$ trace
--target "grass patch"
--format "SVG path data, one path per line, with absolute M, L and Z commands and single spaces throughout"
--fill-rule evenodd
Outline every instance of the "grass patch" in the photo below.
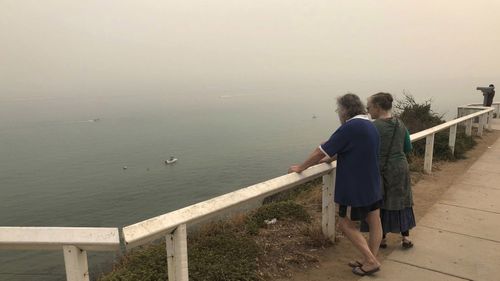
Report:
M 115 266 L 113 271 L 105 276 L 98 279 L 101 281 L 128 281 L 137 280 L 148 281 L 167 280 L 167 258 L 164 243 L 159 243 L 153 244 L 140 248 L 130 252 L 122 258 L 120 262 Z
M 195 281 L 231 281 L 236 280 L 249 281 L 260 280 L 256 274 L 257 265 L 256 260 L 259 253 L 259 249 L 255 241 L 248 236 L 239 234 L 236 226 L 225 222 L 216 222 L 208 224 L 188 238 L 189 274 L 189 279 Z M 155 281 L 168 279 L 167 264 L 167 256 L 164 241 L 132 251 L 126 255 L 111 273 L 99 279 L 101 281 Z
M 282 201 L 280 202 L 276 202 L 269 204 L 264 205 L 249 215 L 245 223 L 245 226 L 247 233 L 254 235 L 258 234 L 258 230 L 265 225 L 265 220 L 269 220 L 275 218 L 279 220 L 286 219 L 294 219 L 299 221 L 310 222 L 311 219 L 304 207 L 292 201 Z
M 195 232 L 188 235 L 189 279 L 195 281 L 251 281 L 262 280 L 258 275 L 258 259 L 262 251 L 252 236 L 258 233 L 260 227 L 265 225 L 264 220 L 275 218 L 279 220 L 293 220 L 307 222 L 311 220 L 309 215 L 304 207 L 292 201 L 282 201 L 264 205 L 246 216 L 238 215 L 229 220 L 209 223 L 203 226 Z M 98 280 L 102 281 L 148 281 L 167 280 L 168 276 L 167 267 L 167 257 L 164 241 L 131 251 L 116 264 L 113 271 Z M 310 232 L 303 234 L 313 234 L 316 238 L 314 244 L 323 243 L 318 236 L 318 230 L 311 228 Z
M 232 225 L 223 222 L 219 222 L 214 224 L 209 224 L 208 228 L 194 235 L 190 239 L 190 244 L 188 248 L 190 280 L 198 281 L 207 280 L 214 280 L 226 281 L 235 280 L 250 281 L 259 280 L 257 273 L 257 265 L 256 260 L 259 254 L 259 249 L 254 240 L 240 232 Z

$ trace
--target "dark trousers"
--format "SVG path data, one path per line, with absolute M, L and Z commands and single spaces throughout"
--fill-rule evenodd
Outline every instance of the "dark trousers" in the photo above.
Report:
M 488 107 L 492 105 L 494 96 L 496 94 L 492 93 L 487 93 L 489 94 L 484 94 L 483 106 L 488 106 Z

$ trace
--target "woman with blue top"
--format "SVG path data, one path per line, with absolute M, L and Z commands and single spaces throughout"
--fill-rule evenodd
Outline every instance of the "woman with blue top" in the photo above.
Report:
M 384 193 L 384 202 L 380 212 L 383 230 L 383 237 L 380 247 L 387 248 L 386 233 L 401 233 L 402 237 L 401 246 L 406 249 L 413 247 L 413 243 L 409 240 L 409 232 L 416 224 L 413 209 L 413 200 L 409 170 L 409 167 L 406 156 L 412 149 L 409 133 L 402 121 L 392 116 L 391 112 L 393 99 L 389 93 L 378 93 L 368 98 L 367 109 L 373 119 L 375 119 L 374 124 L 379 133 L 381 142 L 380 147 L 379 165 L 381 166 L 382 189 Z M 370 229 L 366 224 L 362 224 L 361 230 L 364 231 Z
M 360 252 L 364 258 L 355 264 L 351 264 L 353 273 L 363 276 L 373 274 L 379 270 L 380 264 L 376 257 L 382 237 L 382 232 L 379 209 L 382 203 L 382 195 L 380 185 L 380 178 L 378 162 L 379 142 L 379 133 L 366 114 L 365 108 L 359 97 L 353 94 L 347 94 L 337 99 L 338 108 L 337 110 L 341 125 L 331 136 L 327 141 L 314 150 L 310 156 L 301 165 L 294 165 L 289 168 L 289 172 L 301 173 L 305 169 L 322 161 L 336 157 L 337 161 L 334 201 L 339 207 L 339 228 Z M 364 238 L 354 221 L 364 221 L 370 226 L 369 242 Z M 346 214 L 350 208 L 350 214 Z

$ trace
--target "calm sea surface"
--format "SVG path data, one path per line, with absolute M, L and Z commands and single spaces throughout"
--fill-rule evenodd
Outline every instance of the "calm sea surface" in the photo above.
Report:
M 335 95 L 327 94 L 310 95 L 305 93 L 290 95 L 252 94 L 162 95 L 149 96 L 137 95 L 122 95 L 87 98 L 4 98 L 0 100 L 0 226 L 86 226 L 119 227 L 165 213 L 169 211 L 284 174 L 289 165 L 303 160 L 315 146 L 327 138 L 339 124 L 335 110 Z M 0 280 L 64 280 L 63 251 L 49 252 L 28 251 L 18 252 L 2 251 L 0 255 Z M 91 270 L 99 272 L 113 256 L 90 253 Z M 440 106 L 451 114 L 462 101 L 481 101 L 463 95 L 458 99 Z M 163 162 L 172 155 L 180 159 L 176 164 L 167 166 Z

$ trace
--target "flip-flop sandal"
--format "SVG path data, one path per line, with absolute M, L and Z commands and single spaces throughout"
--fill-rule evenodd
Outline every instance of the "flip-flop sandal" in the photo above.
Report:
M 404 249 L 408 249 L 413 247 L 414 246 L 412 242 L 413 241 L 402 241 L 402 246 Z
M 380 267 L 375 268 L 371 270 L 366 271 L 361 268 L 363 267 L 354 267 L 352 270 L 353 273 L 360 276 L 369 276 L 380 270 Z
M 351 268 L 360 267 L 364 266 L 363 265 L 362 263 L 356 260 L 357 261 L 350 261 L 348 264 Z

